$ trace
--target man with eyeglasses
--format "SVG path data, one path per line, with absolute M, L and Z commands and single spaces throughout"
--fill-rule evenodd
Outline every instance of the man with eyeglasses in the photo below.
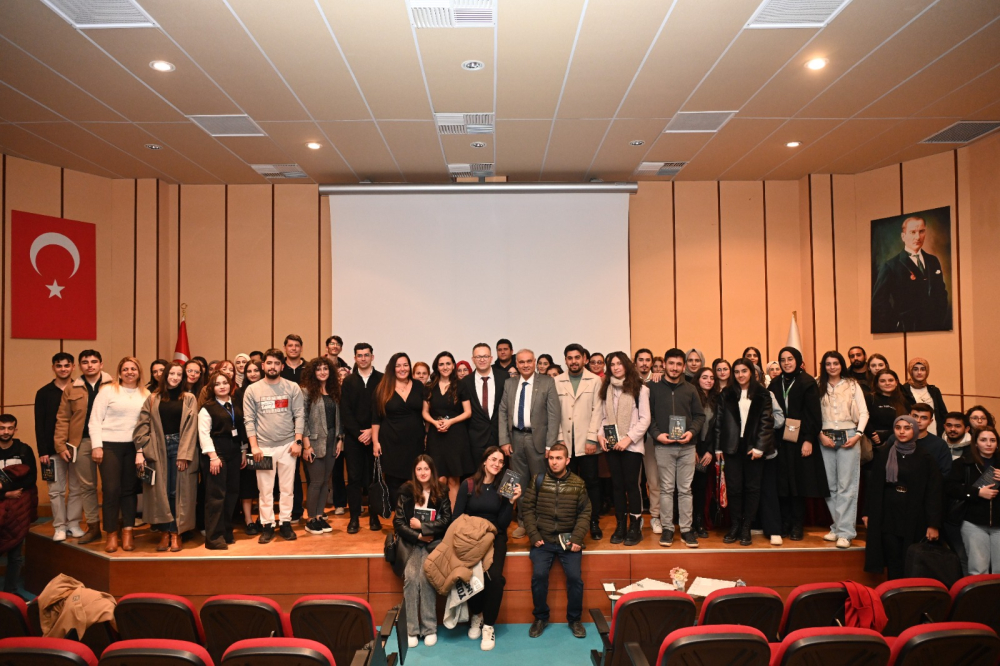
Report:
M 466 395 L 471 397 L 472 415 L 468 422 L 468 430 L 472 459 L 477 469 L 486 449 L 492 446 L 499 446 L 499 406 L 502 400 L 505 383 L 509 375 L 492 364 L 491 347 L 482 341 L 473 347 L 472 354 L 475 371 L 471 373 L 461 380 L 463 389 Z

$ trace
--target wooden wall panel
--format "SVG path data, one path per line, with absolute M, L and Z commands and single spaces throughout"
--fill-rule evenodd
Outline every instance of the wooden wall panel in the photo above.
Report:
M 676 345 L 673 235 L 673 184 L 669 182 L 641 182 L 637 194 L 632 195 L 629 202 L 629 244 L 631 352 L 644 347 L 651 348 L 656 356 L 662 355 L 664 351 Z
M 318 304 L 319 308 L 318 341 L 318 351 L 320 355 L 327 353 L 324 344 L 327 337 L 336 333 L 332 312 L 332 262 L 338 260 L 340 256 L 346 257 L 349 248 L 338 248 L 337 257 L 333 256 L 331 235 L 332 231 L 330 215 L 329 196 L 319 197 L 319 209 L 320 231 L 319 235 L 320 257 L 320 270 Z M 353 366 L 353 362 L 349 360 L 353 355 L 353 344 L 358 341 L 345 341 L 345 348 L 342 352 L 345 356 L 345 360 Z
M 274 212 L 275 218 L 274 253 L 274 344 L 279 347 L 286 334 L 296 333 L 303 338 L 304 353 L 309 359 L 317 351 L 319 268 L 319 258 L 317 244 L 319 219 L 317 201 L 319 195 L 317 185 L 283 185 L 275 188 Z
M 232 185 L 228 187 L 227 264 L 227 358 L 234 358 L 236 354 L 265 349 L 271 344 L 271 247 L 272 221 L 271 217 L 272 187 L 268 185 Z
M 769 324 L 769 334 L 766 348 L 762 349 L 768 362 L 777 360 L 778 352 L 786 343 L 792 312 L 797 311 L 802 314 L 801 267 L 798 257 L 800 241 L 799 213 L 798 208 L 799 184 L 793 181 L 767 181 L 765 185 L 765 200 L 768 291 L 767 295 L 767 308 Z
M 152 179 L 141 179 L 137 184 L 136 254 L 137 264 L 135 289 L 136 293 L 135 321 L 136 341 L 135 352 L 138 358 L 144 362 L 146 372 L 150 363 L 160 356 L 158 345 L 159 304 L 157 298 L 158 271 L 157 238 L 157 181 Z
M 764 197 L 763 182 L 722 182 L 721 187 L 721 284 L 724 318 L 722 323 L 724 347 L 722 357 L 732 361 L 741 357 L 744 349 L 750 345 L 763 349 L 767 333 L 767 294 L 764 255 Z
M 97 241 L 99 261 L 98 278 L 98 305 L 99 341 L 96 347 L 103 355 L 105 370 L 114 377 L 118 361 L 126 356 L 133 356 L 134 328 L 135 315 L 133 307 L 136 278 L 135 252 L 135 180 L 114 180 L 109 182 L 111 191 L 110 215 L 104 224 L 98 224 L 98 237 Z M 109 298 L 99 298 L 106 288 Z M 148 370 L 143 369 L 144 379 L 148 379 Z M 101 330 L 100 322 L 105 322 L 105 328 Z
M 675 182 L 675 239 L 677 314 L 677 344 L 684 350 L 698 348 L 704 353 L 707 363 L 722 352 L 720 261 L 719 230 L 719 201 L 718 184 L 714 182 Z
M 173 356 L 178 328 L 180 300 L 178 294 L 179 244 L 177 219 L 179 186 L 157 181 L 157 209 L 159 217 L 159 243 L 158 252 L 159 262 L 160 336 L 158 356 L 170 360 Z
M 800 305 L 796 317 L 801 339 L 801 351 L 805 367 L 808 372 L 815 374 L 815 349 L 813 311 L 813 285 L 814 263 L 812 253 L 813 240 L 810 219 L 810 202 L 811 198 L 810 179 L 806 177 L 797 181 L 799 193 L 798 208 L 799 245 L 798 250 L 800 277 L 800 292 L 799 299 Z
M 187 329 L 192 355 L 202 355 L 209 360 L 222 358 L 225 341 L 225 308 L 224 304 L 226 273 L 224 254 L 226 197 L 224 185 L 186 185 L 181 188 L 179 219 L 180 227 L 180 266 L 179 287 L 180 301 L 187 304 Z
M 838 325 L 838 304 L 836 300 L 834 256 L 834 236 L 832 206 L 832 177 L 828 175 L 812 175 L 811 180 L 811 201 L 812 245 L 814 258 L 813 267 L 813 303 L 815 327 L 815 352 L 817 365 L 826 351 L 838 349 L 837 331 Z
M 6 198 L 5 205 L 5 261 L 4 265 L 5 281 L 5 303 L 9 304 L 11 296 L 10 288 L 11 270 L 10 249 L 11 211 L 15 210 L 60 217 L 60 168 L 45 165 L 8 156 L 6 160 L 5 183 Z M 52 355 L 60 350 L 60 340 L 14 339 L 10 337 L 11 318 L 8 304 L 4 313 L 4 358 L 0 361 L 3 365 L 3 402 L 5 406 L 18 405 L 33 405 L 36 390 L 52 378 L 50 359 Z M 22 430 L 22 434 L 32 433 L 32 431 Z
M 857 250 L 859 235 L 856 214 L 855 181 L 853 175 L 833 175 L 832 187 L 834 224 L 835 274 L 837 292 L 838 348 L 845 357 L 849 348 L 857 343 L 860 338 L 860 309 L 865 306 L 857 300 L 861 278 L 867 272 L 867 258 L 861 256 Z

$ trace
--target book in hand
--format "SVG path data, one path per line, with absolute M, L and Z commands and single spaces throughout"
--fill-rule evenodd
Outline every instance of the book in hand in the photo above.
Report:
M 48 463 L 40 465 L 42 479 L 47 482 L 55 482 L 55 462 L 51 457 Z
M 668 439 L 672 441 L 679 441 L 684 437 L 686 430 L 686 417 L 682 416 L 675 416 L 671 415 L 669 419 Z
M 499 495 L 510 500 L 514 497 L 515 490 L 515 486 L 519 485 L 521 481 L 519 474 L 509 469 L 504 473 L 497 491 Z
M 155 485 L 156 475 L 156 471 L 152 468 L 148 462 L 143 464 L 141 473 L 139 475 L 139 480 L 151 486 Z
M 998 484 L 994 476 L 994 466 L 987 466 L 985 470 L 981 476 L 973 485 L 975 488 L 980 489 L 984 487 L 992 488 L 997 486 Z
M 436 520 L 436 509 L 432 508 L 414 508 L 414 517 L 418 519 L 422 523 L 432 522 Z
M 5 489 L 9 488 L 13 485 L 13 481 L 11 477 L 2 469 L 0 469 L 0 487 Z
M 561 547 L 565 550 L 570 550 L 572 544 L 571 540 L 573 535 L 567 532 L 568 533 L 560 533 L 558 536 L 559 543 Z
M 607 441 L 608 447 L 612 447 L 618 444 L 620 440 L 618 430 L 616 424 L 603 425 L 604 436 Z
M 260 461 L 256 461 L 252 454 L 247 454 L 247 463 L 246 468 L 254 470 L 273 470 L 273 458 L 270 456 L 264 456 Z
M 77 462 L 78 452 L 78 447 L 74 445 L 67 443 L 67 448 L 71 453 L 71 457 L 69 462 L 73 463 Z

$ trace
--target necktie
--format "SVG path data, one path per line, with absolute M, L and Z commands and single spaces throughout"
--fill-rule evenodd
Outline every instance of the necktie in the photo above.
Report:
M 517 426 L 519 430 L 524 430 L 524 414 L 526 389 L 528 385 L 528 381 L 524 381 L 522 384 L 518 409 Z
M 485 412 L 489 415 L 488 400 L 489 391 L 488 390 L 488 378 L 482 378 L 483 385 L 482 392 L 482 407 Z
M 915 259 L 921 275 L 925 275 L 925 266 L 922 260 L 921 253 L 911 254 L 911 256 Z

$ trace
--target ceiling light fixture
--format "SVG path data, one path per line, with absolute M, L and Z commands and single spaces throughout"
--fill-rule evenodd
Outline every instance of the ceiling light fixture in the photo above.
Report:
M 481 61 L 475 60 L 468 60 L 461 63 L 462 68 L 468 71 L 476 71 L 481 70 L 485 68 L 485 64 Z
M 152 150 L 159 150 L 163 147 L 157 144 L 149 143 L 144 145 L 146 148 Z
M 149 66 L 155 70 L 161 72 L 171 72 L 176 69 L 175 65 L 167 61 L 159 60 L 154 60 L 149 63 Z
M 470 143 L 471 147 L 479 149 L 481 148 L 485 148 L 487 144 L 484 142 L 478 141 Z
M 800 146 L 802 142 L 796 141 L 793 141 L 786 143 L 786 146 L 790 148 L 796 148 Z
M 629 142 L 630 147 L 631 146 L 636 146 L 636 147 L 644 145 L 644 140 L 634 140 Z
M 806 62 L 805 67 L 811 70 L 820 70 L 824 68 L 828 64 L 829 60 L 825 58 L 813 58 Z
M 310 142 L 306 144 L 307 148 L 314 150 L 319 150 L 322 146 L 320 143 L 316 142 Z

